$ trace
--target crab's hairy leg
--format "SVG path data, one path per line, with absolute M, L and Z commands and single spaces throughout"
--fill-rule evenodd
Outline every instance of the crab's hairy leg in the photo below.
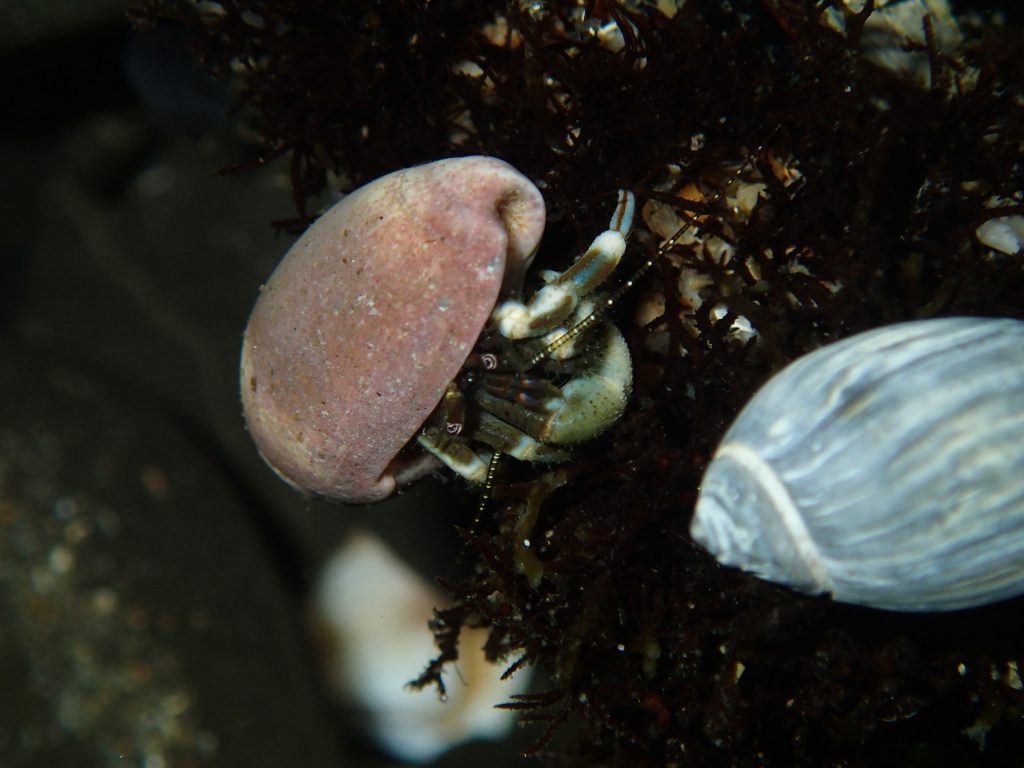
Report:
M 445 430 L 448 434 L 457 435 L 464 430 L 466 415 L 466 403 L 464 395 L 455 383 L 451 382 L 447 386 L 446 391 L 436 412 L 443 421 Z
M 485 483 L 490 459 L 490 455 L 480 455 L 470 447 L 467 439 L 460 437 L 466 429 L 467 411 L 465 396 L 456 383 L 450 382 L 438 406 L 417 438 L 417 443 L 456 473 L 475 483 Z
M 539 409 L 545 399 L 559 396 L 561 390 L 548 379 L 519 373 L 491 374 L 482 379 L 481 386 L 491 394 L 532 410 Z
M 607 230 L 598 235 L 584 254 L 568 269 L 556 277 L 550 277 L 549 282 L 536 293 L 527 304 L 514 300 L 507 300 L 496 308 L 492 317 L 502 335 L 511 339 L 531 338 L 544 334 L 563 321 L 573 312 L 582 297 L 589 294 L 605 281 L 617 266 L 626 248 L 626 239 L 631 231 L 635 208 L 635 196 L 627 190 L 620 190 L 618 203 Z
M 577 334 L 570 334 L 570 329 L 575 328 L 598 311 L 598 305 L 594 300 L 585 299 L 579 303 L 576 309 L 566 323 L 550 331 L 540 338 L 542 345 L 540 349 L 548 359 L 560 362 L 570 362 L 583 353 L 586 346 L 590 339 L 590 333 Z M 528 369 L 539 363 L 535 353 L 534 358 L 528 358 L 521 363 Z M 550 348 L 556 340 L 562 342 L 552 349 Z
M 619 189 L 617 204 L 609 223 L 609 229 L 620 232 L 624 238 L 628 238 L 632 230 L 634 215 L 635 217 L 635 196 L 629 190 Z
M 471 482 L 478 484 L 484 484 L 486 480 L 491 456 L 490 452 L 477 453 L 464 440 L 437 427 L 427 427 L 417 437 L 418 444 L 455 472 Z
M 524 373 L 541 366 L 550 371 L 560 372 L 566 368 L 570 370 L 575 366 L 575 361 L 584 351 L 591 339 L 591 333 L 572 333 L 571 330 L 578 327 L 594 316 L 605 303 L 601 294 L 592 297 L 581 300 L 572 314 L 566 321 L 534 339 L 521 340 L 507 346 L 501 356 L 500 361 L 492 370 L 511 371 Z
M 491 446 L 495 451 L 475 451 L 466 440 L 438 427 L 426 427 L 417 438 L 418 444 L 457 474 L 473 483 L 482 485 L 486 483 L 493 453 L 504 453 L 522 461 L 553 463 L 566 461 L 569 457 L 568 452 L 552 445 L 544 444 L 491 414 L 485 412 L 480 414 L 479 423 L 470 435 L 473 439 Z
M 497 450 L 522 461 L 555 463 L 568 460 L 571 456 L 565 450 L 537 440 L 516 427 L 487 412 L 480 414 L 480 423 L 473 436 Z
M 632 387 L 632 368 L 627 344 L 618 329 L 610 323 L 605 323 L 600 343 L 577 359 L 578 373 L 555 394 L 543 397 L 537 407 L 529 407 L 518 400 L 518 392 L 513 391 L 503 397 L 484 386 L 475 392 L 474 398 L 483 410 L 516 427 L 537 441 L 559 445 L 570 445 L 591 439 L 608 428 L 621 416 Z

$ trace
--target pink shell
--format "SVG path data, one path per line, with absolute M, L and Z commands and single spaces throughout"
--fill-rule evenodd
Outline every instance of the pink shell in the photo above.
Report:
M 284 479 L 303 491 L 356 504 L 386 498 L 400 484 L 427 473 L 433 465 L 426 461 L 402 464 L 395 456 L 413 438 L 463 364 L 492 311 L 501 290 L 518 287 L 542 235 L 546 212 L 541 194 L 529 180 L 505 162 L 489 157 L 466 157 L 439 161 L 392 173 L 356 190 L 324 214 L 289 250 L 261 292 L 246 329 L 241 358 L 241 391 L 248 427 L 265 461 Z

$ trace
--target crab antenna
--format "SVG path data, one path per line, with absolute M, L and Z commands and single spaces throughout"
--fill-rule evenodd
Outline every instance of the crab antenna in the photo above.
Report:
M 478 526 L 480 520 L 491 497 L 494 484 L 494 480 L 502 452 L 494 449 L 489 460 L 486 474 L 478 506 L 476 520 L 473 527 Z
M 632 276 L 589 314 L 552 341 L 529 359 L 526 368 L 535 366 L 554 352 L 580 335 L 606 315 L 613 307 L 655 263 L 659 258 L 670 250 L 686 232 L 690 231 L 696 223 L 695 217 L 688 217 L 686 222 L 670 237 L 659 246 L 654 255 L 645 260 Z M 765 143 L 762 143 L 751 153 L 733 175 L 737 179 L 752 162 L 753 158 L 763 151 Z M 725 194 L 721 189 L 715 192 L 710 202 L 716 202 Z M 775 132 L 776 128 L 765 141 Z

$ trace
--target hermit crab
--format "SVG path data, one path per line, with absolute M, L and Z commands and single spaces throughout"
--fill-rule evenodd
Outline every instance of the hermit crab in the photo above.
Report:
M 557 462 L 569 458 L 565 447 L 595 437 L 621 417 L 633 383 L 630 356 L 621 332 L 602 318 L 597 291 L 622 258 L 633 219 L 634 195 L 622 191 L 609 227 L 567 271 L 542 273 L 544 287 L 520 301 L 524 276 L 541 239 L 545 221 L 544 201 L 537 187 L 507 163 L 494 158 L 475 156 L 443 160 L 395 172 L 356 190 L 324 214 L 290 249 L 262 290 L 245 331 L 240 368 L 242 399 L 249 430 L 264 459 L 281 477 L 303 491 L 350 503 L 373 502 L 443 463 L 473 482 L 484 482 L 493 457 L 499 453 L 530 461 Z
M 478 347 L 481 351 L 470 356 L 460 381 L 450 384 L 435 417 L 417 438 L 419 444 L 458 474 L 476 483 L 486 483 L 492 460 L 503 453 L 525 461 L 558 462 L 570 458 L 565 446 L 587 441 L 609 428 L 622 414 L 632 386 L 632 369 L 628 348 L 620 331 L 611 322 L 600 320 L 604 295 L 594 294 L 622 258 L 632 223 L 634 204 L 633 194 L 622 190 L 608 229 L 597 236 L 584 254 L 565 272 L 544 271 L 540 275 L 545 285 L 526 302 L 508 298 L 497 305 Z M 467 393 L 478 408 L 466 411 Z M 491 450 L 477 451 L 471 442 L 481 442 Z M 561 373 L 566 382 L 558 386 L 553 377 Z M 470 442 L 464 429 L 468 420 Z

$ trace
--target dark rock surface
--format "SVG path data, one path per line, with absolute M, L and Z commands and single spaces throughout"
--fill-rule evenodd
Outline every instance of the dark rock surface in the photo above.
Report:
M 339 764 L 295 622 L 295 610 L 266 547 L 247 519 L 247 506 L 211 456 L 148 401 L 57 362 L 7 347 L 0 358 L 0 578 L 3 648 L 0 659 L 8 692 L 0 705 L 0 748 L 6 765 L 107 765 L 119 760 L 148 765 L 334 766 Z

